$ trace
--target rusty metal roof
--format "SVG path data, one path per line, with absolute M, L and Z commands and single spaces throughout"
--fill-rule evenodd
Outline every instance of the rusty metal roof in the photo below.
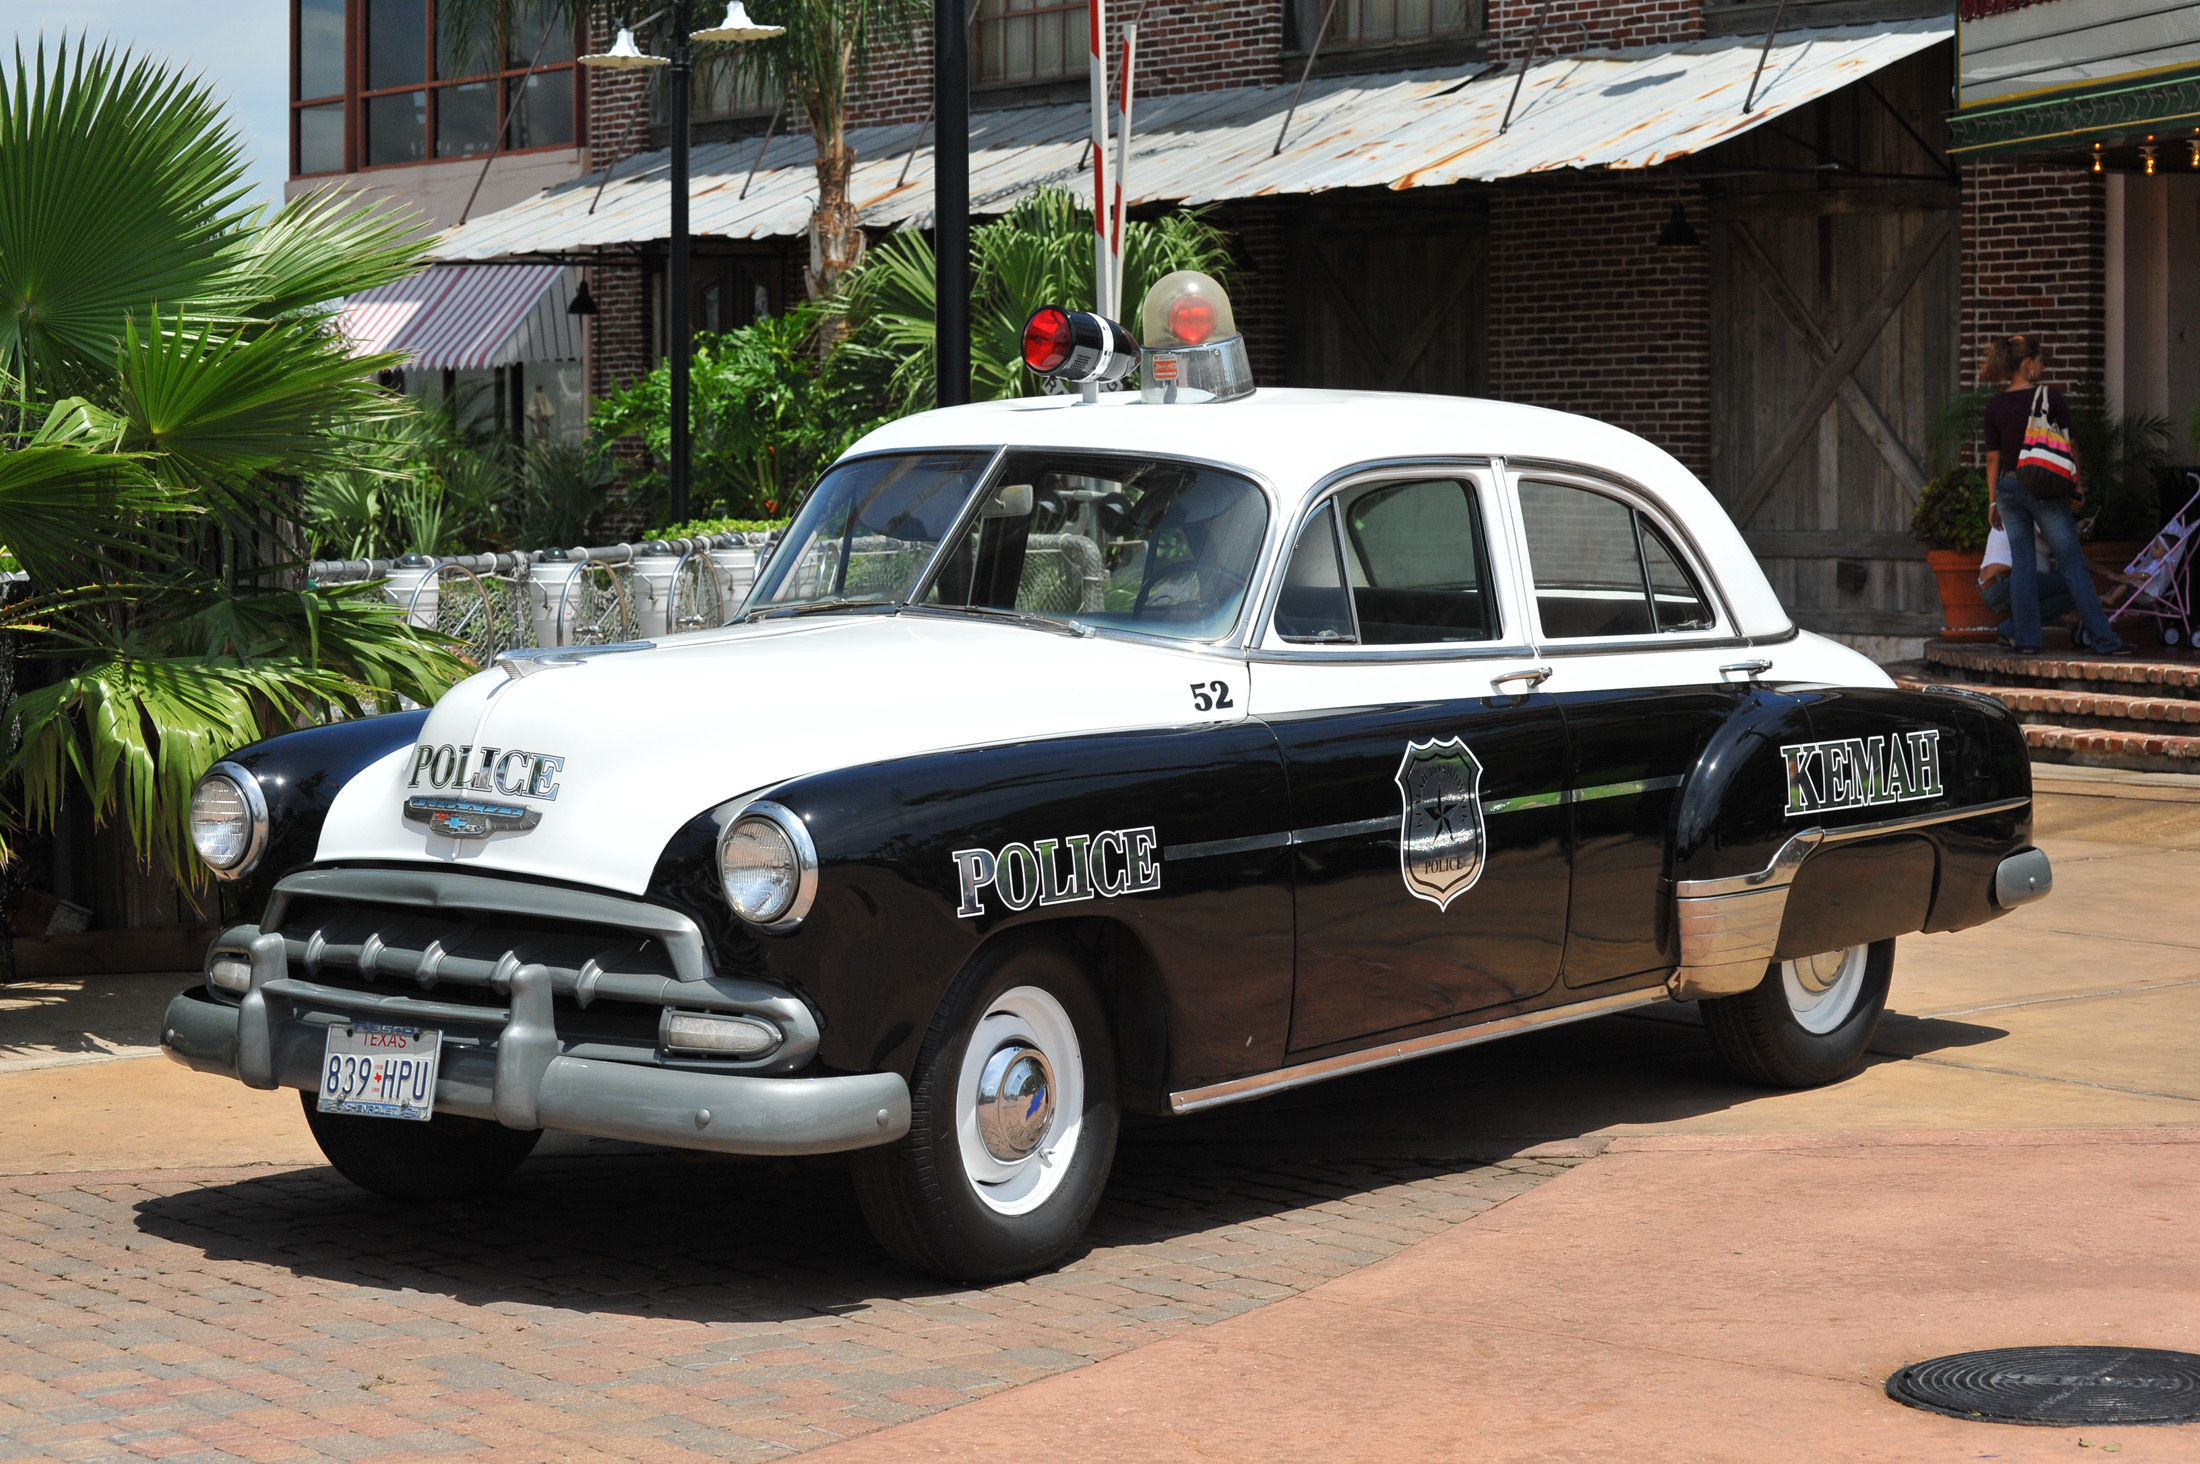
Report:
M 1539 61 L 1526 75 L 1508 128 L 1499 127 L 1518 78 L 1514 68 L 1477 66 L 1314 80 L 1307 85 L 1280 155 L 1272 155 L 1292 86 L 1199 92 L 1139 101 L 1129 177 L 1135 203 L 1195 203 L 1370 187 L 1405 189 L 1574 169 L 1650 168 L 1728 140 L 1952 36 L 1951 20 L 1942 18 L 1784 32 L 1771 46 L 1752 111 L 1742 113 L 1763 38 L 1719 37 L 1677 47 L 1578 54 Z M 448 262 L 572 254 L 663 239 L 670 233 L 667 154 L 657 151 L 557 187 L 445 233 L 433 253 Z M 755 140 L 692 149 L 691 227 L 697 236 L 752 240 L 804 234 L 815 197 L 814 146 L 807 136 L 781 136 L 759 154 Z M 970 170 L 972 210 L 997 214 L 1046 183 L 1067 186 L 1089 200 L 1090 174 L 1082 164 L 1090 111 L 1073 104 L 976 113 L 972 118 Z M 859 158 L 850 189 L 867 227 L 929 226 L 933 192 L 930 149 L 905 125 L 852 130 Z

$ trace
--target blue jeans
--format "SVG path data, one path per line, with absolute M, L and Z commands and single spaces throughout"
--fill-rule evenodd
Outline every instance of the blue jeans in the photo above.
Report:
M 2124 644 L 2106 618 L 2092 584 L 2070 503 L 2063 499 L 2039 499 L 2027 491 L 2014 473 L 2004 474 L 1995 492 L 2002 522 L 2009 539 L 2012 558 L 2011 574 L 2012 640 L 2018 649 L 2038 650 L 2042 637 L 2042 618 L 2034 536 L 2035 528 L 2044 538 L 2057 565 L 2063 567 L 2065 584 L 2094 652 L 2112 652 Z
M 2042 624 L 2057 622 L 2074 608 L 2074 600 L 2062 575 L 2058 570 L 2035 570 L 2039 614 Z M 2013 567 L 2011 572 L 1979 583 L 1980 595 L 1991 611 L 1999 617 L 1997 635 L 2015 642 L 2015 622 L 2011 616 Z

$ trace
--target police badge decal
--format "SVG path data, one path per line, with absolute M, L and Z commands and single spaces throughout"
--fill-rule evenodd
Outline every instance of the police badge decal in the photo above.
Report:
M 1408 892 L 1443 909 L 1477 882 L 1484 865 L 1485 823 L 1478 790 L 1483 767 L 1458 737 L 1441 741 L 1409 742 L 1396 776 L 1403 800 L 1400 846 L 1401 873 Z

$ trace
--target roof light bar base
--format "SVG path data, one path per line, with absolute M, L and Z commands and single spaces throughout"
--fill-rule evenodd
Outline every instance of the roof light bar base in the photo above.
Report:
M 1141 400 L 1147 404 L 1224 402 L 1249 396 L 1256 390 L 1242 335 L 1233 335 L 1199 345 L 1142 349 L 1141 374 Z

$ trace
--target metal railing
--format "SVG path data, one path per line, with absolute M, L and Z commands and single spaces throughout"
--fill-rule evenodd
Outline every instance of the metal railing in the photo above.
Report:
M 485 666 L 504 650 L 652 639 L 721 626 L 737 614 L 778 536 L 751 531 L 580 548 L 445 556 L 408 555 L 394 560 L 328 560 L 309 564 L 308 575 L 316 584 L 383 580 L 385 593 L 416 626 L 435 629 L 462 642 L 468 659 Z

